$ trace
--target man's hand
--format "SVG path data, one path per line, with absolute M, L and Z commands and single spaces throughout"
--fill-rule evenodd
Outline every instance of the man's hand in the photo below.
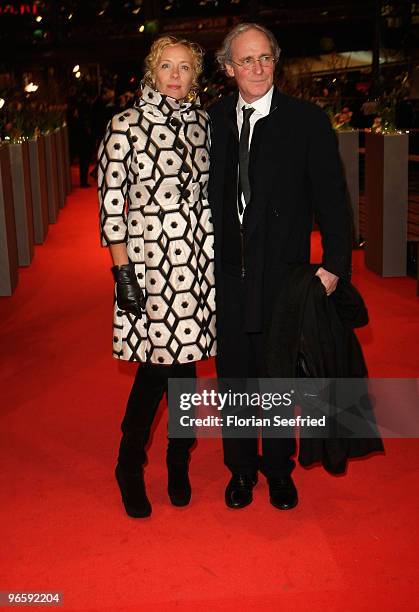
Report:
M 133 263 L 126 264 L 113 266 L 111 269 L 116 283 L 116 294 L 118 307 L 123 310 L 141 318 L 143 309 L 145 311 L 146 302 L 142 291 L 138 283 L 135 272 L 135 268 Z
M 329 297 L 335 290 L 339 279 L 339 277 L 321 267 L 320 267 L 316 273 L 316 274 L 320 279 L 326 291 L 326 293 Z

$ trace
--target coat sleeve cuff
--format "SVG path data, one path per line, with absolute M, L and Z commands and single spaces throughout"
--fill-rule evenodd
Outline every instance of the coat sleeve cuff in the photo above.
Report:
M 327 271 L 332 273 L 341 278 L 346 280 L 350 280 L 352 272 L 350 262 L 348 262 L 346 257 L 340 256 L 332 256 L 326 258 L 322 261 L 322 265 Z

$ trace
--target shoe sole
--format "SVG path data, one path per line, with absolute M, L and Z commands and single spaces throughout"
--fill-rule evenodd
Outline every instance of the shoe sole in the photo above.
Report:
M 169 498 L 172 505 L 176 507 L 185 507 L 189 505 L 190 501 L 190 498 L 189 500 L 180 502 L 178 501 L 173 500 L 172 497 L 171 498 L 169 494 Z
M 277 505 L 274 503 L 273 502 L 271 498 L 270 497 L 270 501 L 271 505 L 277 509 L 282 510 L 290 510 L 294 508 L 298 505 L 298 498 L 296 501 L 293 505 L 281 506 Z
M 243 509 L 249 506 L 253 502 L 250 502 L 244 505 L 235 506 L 231 505 L 226 502 L 226 506 L 230 509 L 237 510 Z

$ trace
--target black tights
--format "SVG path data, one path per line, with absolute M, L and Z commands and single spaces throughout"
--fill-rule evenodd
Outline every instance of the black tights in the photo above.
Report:
M 195 363 L 188 364 L 174 364 L 170 366 L 164 366 L 156 364 L 140 364 L 127 403 L 125 415 L 121 425 L 123 435 L 120 446 L 118 460 L 119 465 L 127 471 L 132 472 L 140 472 L 147 460 L 145 448 L 149 439 L 152 425 L 160 402 L 167 390 L 169 378 L 196 378 L 196 368 Z M 190 449 L 195 442 L 195 438 L 169 438 L 167 453 L 167 466 L 186 463 L 189 458 Z

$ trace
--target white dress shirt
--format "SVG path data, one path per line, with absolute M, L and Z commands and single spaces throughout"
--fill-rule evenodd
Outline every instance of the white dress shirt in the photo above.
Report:
M 243 106 L 255 109 L 250 118 L 250 125 L 249 148 L 251 143 L 254 127 L 258 120 L 268 115 L 270 110 L 274 87 L 272 86 L 268 92 L 262 97 L 251 104 L 244 101 L 240 94 L 239 95 L 236 110 L 238 132 L 240 137 L 243 120 L 243 114 L 242 110 Z M 243 194 L 241 194 L 243 209 L 243 214 L 246 203 Z M 238 212 L 240 223 L 243 221 L 243 215 Z

